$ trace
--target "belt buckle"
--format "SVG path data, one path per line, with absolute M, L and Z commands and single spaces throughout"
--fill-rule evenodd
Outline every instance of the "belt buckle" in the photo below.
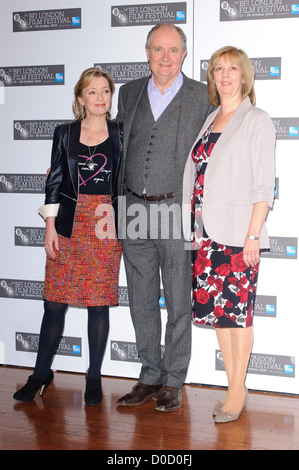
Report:
M 143 200 L 146 201 L 147 199 L 146 193 L 143 193 L 142 196 Z

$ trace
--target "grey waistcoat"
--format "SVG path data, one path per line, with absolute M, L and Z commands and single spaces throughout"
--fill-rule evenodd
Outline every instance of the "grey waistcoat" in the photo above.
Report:
M 146 188 L 146 195 L 153 195 L 169 193 L 174 191 L 175 169 L 176 155 L 175 155 L 177 131 L 181 101 L 181 89 L 175 96 L 168 106 L 160 116 L 156 122 L 152 113 L 148 96 L 147 87 L 145 88 L 137 109 L 130 136 L 126 162 L 125 179 L 126 186 L 137 194 L 141 195 Z

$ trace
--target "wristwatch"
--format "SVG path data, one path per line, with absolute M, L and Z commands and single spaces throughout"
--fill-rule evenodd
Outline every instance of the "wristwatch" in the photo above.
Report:
M 251 234 L 248 234 L 247 237 L 248 239 L 253 240 L 259 240 L 259 237 L 257 237 Z

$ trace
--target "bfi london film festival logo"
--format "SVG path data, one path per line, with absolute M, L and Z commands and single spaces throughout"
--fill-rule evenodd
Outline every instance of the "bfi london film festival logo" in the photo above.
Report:
M 13 12 L 13 32 L 22 32 L 31 31 L 29 32 L 48 30 L 75 29 L 81 28 L 81 8 L 76 8 L 74 9 L 41 10 L 39 11 L 29 11 Z
M 247 371 L 250 374 L 256 374 L 260 375 L 280 377 L 289 378 L 295 378 L 295 359 L 294 357 L 278 355 L 266 354 L 252 353 L 250 357 L 249 363 Z M 223 359 L 220 351 L 216 349 L 215 354 L 215 371 L 225 371 Z
M 30 333 L 26 332 L 15 332 L 15 343 L 16 351 L 37 353 L 38 349 L 39 341 L 39 334 Z M 73 337 L 65 337 L 63 336 L 60 341 L 60 342 L 56 351 L 56 355 L 80 357 L 82 356 L 82 342 L 81 338 Z
M 176 3 L 165 3 L 129 5 L 111 6 L 111 27 L 132 26 L 157 25 L 164 22 L 173 23 L 186 23 L 186 16 L 187 6 L 186 2 L 180 2 Z
M 42 300 L 42 295 L 44 286 L 44 282 L 40 281 L 28 280 L 2 279 L 0 281 L 0 297 L 5 298 L 23 299 L 34 300 Z
M 126 83 L 133 80 L 149 76 L 151 72 L 150 71 L 149 64 L 146 62 L 125 62 L 121 63 L 99 63 L 93 65 L 105 72 L 109 73 L 114 83 L 119 84 Z
M 119 286 L 118 289 L 118 305 L 121 306 L 125 307 L 129 307 L 129 303 L 128 290 L 127 286 Z M 165 306 L 164 289 L 162 289 L 160 290 L 160 294 L 159 305 L 161 309 L 167 308 Z
M 71 122 L 71 120 L 14 120 L 13 124 L 14 140 L 52 140 L 55 129 L 58 125 Z
M 5 87 L 22 86 L 41 86 L 60 85 L 64 85 L 65 76 L 64 65 L 36 65 L 32 66 L 22 66 L 4 67 L 0 67 L 0 79 Z
M 280 237 L 270 236 L 269 238 L 270 246 L 270 250 L 265 252 L 261 252 L 261 257 L 266 258 L 286 259 L 290 260 L 293 259 L 297 259 L 297 247 L 298 239 L 293 237 Z
M 110 358 L 111 360 L 123 362 L 123 361 L 128 362 L 139 363 L 141 362 L 139 357 L 137 348 L 136 343 L 132 342 L 127 342 L 115 340 L 110 340 Z M 161 357 L 163 357 L 165 351 L 165 347 L 163 344 L 161 347 Z
M 232 21 L 251 20 L 268 19 L 291 18 L 299 17 L 299 5 L 290 0 L 230 0 L 229 2 L 220 0 L 220 21 Z
M 11 193 L 44 194 L 45 190 L 46 174 L 14 174 L 0 173 L 0 193 Z
M 255 80 L 281 80 L 281 57 L 269 57 L 271 58 L 265 57 L 267 58 L 252 58 L 250 59 L 255 71 Z M 200 80 L 206 82 L 207 78 L 206 74 L 209 63 L 209 60 L 200 60 Z
M 14 228 L 14 242 L 15 246 L 38 247 L 44 247 L 44 243 L 45 233 L 46 229 L 41 227 L 22 227 L 18 226 Z
M 277 297 L 273 296 L 261 295 L 257 295 L 254 310 L 254 315 L 256 316 L 270 318 L 276 318 L 277 316 Z
M 276 135 L 278 140 L 298 140 L 299 138 L 299 118 L 293 117 L 287 117 L 283 118 L 280 117 L 276 118 L 272 118 L 272 120 L 276 130 Z

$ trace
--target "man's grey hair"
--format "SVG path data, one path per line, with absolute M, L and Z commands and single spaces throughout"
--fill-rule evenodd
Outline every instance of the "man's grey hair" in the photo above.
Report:
M 154 26 L 149 32 L 146 41 L 146 49 L 149 49 L 153 33 L 159 29 L 160 28 L 165 26 L 176 30 L 180 36 L 182 41 L 182 47 L 184 52 L 187 48 L 187 38 L 185 34 L 181 28 L 171 23 L 161 23 L 157 25 Z

